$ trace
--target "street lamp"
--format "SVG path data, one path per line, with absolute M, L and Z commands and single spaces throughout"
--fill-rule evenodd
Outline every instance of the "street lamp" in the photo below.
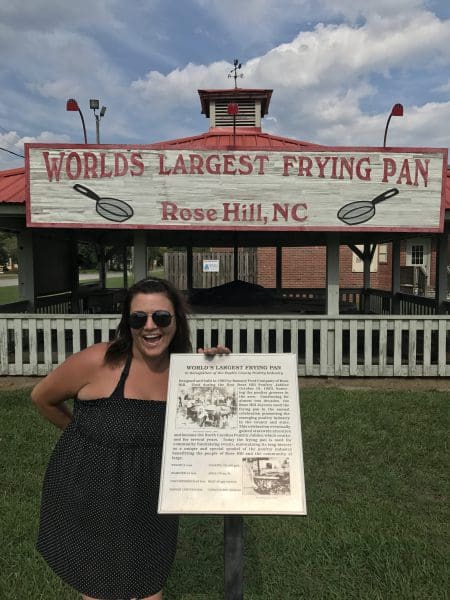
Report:
M 386 141 L 387 133 L 390 121 L 392 116 L 395 116 L 402 117 L 404 112 L 403 108 L 403 104 L 397 103 L 392 107 L 391 112 L 388 118 L 385 129 L 383 147 L 386 147 Z
M 76 100 L 72 98 L 73 99 L 68 99 L 66 105 L 66 111 L 77 111 L 79 112 L 82 123 L 84 136 L 84 143 L 87 144 L 87 139 L 86 128 L 84 118 L 82 113 Z
M 106 107 L 104 106 L 101 107 L 99 114 L 98 115 L 96 111 L 100 108 L 100 104 L 98 99 L 90 99 L 90 109 L 94 110 L 94 114 L 96 121 L 96 143 L 100 145 L 100 120 L 104 115 L 106 111 Z

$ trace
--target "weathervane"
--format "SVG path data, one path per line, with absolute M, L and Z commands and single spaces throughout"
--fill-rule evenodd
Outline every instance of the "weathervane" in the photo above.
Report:
M 238 77 L 242 78 L 245 76 L 241 73 L 239 75 L 237 71 L 242 68 L 242 64 L 241 63 L 240 64 L 238 59 L 235 59 L 233 63 L 234 64 L 234 68 L 229 72 L 228 77 L 229 78 L 234 78 L 235 82 L 235 86 L 233 87 L 237 88 L 237 79 Z

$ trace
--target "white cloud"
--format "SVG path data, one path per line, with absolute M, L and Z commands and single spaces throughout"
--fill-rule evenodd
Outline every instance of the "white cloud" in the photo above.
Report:
M 16 131 L 7 131 L 0 134 L 0 149 L 3 149 L 0 153 L 0 169 L 9 169 L 24 165 L 23 158 L 15 155 L 18 154 L 24 156 L 24 144 L 33 142 L 52 143 L 69 141 L 69 137 L 66 135 L 49 131 L 43 131 L 35 136 L 26 136 L 20 137 Z M 13 154 L 4 152 L 10 150 Z
M 264 130 L 280 135 L 327 144 L 381 144 L 387 112 L 395 101 L 405 104 L 405 118 L 393 121 L 389 137 L 399 143 L 418 145 L 442 145 L 445 129 L 436 117 L 447 118 L 448 107 L 450 22 L 433 15 L 429 7 L 434 0 L 338 0 L 249 0 L 244 4 L 239 0 L 186 0 L 196 17 L 185 23 L 183 49 L 191 47 L 207 58 L 212 47 L 216 57 L 233 42 L 236 54 L 241 59 L 252 43 L 261 50 L 242 65 L 245 78 L 237 83 L 243 87 L 274 88 L 269 115 L 263 123 Z M 187 50 L 181 61 L 167 44 L 171 37 L 175 48 L 181 28 L 173 28 L 164 0 L 133 0 L 133 12 L 117 0 L 81 0 L 77 4 L 44 0 L 0 0 L 0 51 L 5 58 L 0 75 L 3 89 L 0 99 L 0 127 L 17 131 L 21 138 L 44 135 L 41 131 L 54 132 L 55 139 L 82 141 L 80 116 L 65 111 L 65 99 L 75 96 L 84 112 L 89 140 L 93 142 L 95 122 L 87 100 L 95 96 L 109 108 L 101 124 L 102 143 L 143 143 L 191 135 L 207 130 L 207 119 L 201 115 L 197 89 L 232 87 L 232 81 L 226 79 L 233 64 L 222 59 L 199 64 Z M 13 150 L 18 139 L 7 141 Z M 160 13 L 161 21 L 153 20 Z
M 441 92 L 450 92 L 450 78 L 447 82 L 441 85 L 436 88 L 436 91 Z
M 330 144 L 350 144 L 361 143 L 380 146 L 386 115 L 364 114 L 362 106 L 380 93 L 378 87 L 371 83 L 371 77 L 389 78 L 394 70 L 408 70 L 429 69 L 434 65 L 449 64 L 448 40 L 450 36 L 450 21 L 441 21 L 430 13 L 422 12 L 407 18 L 404 14 L 388 19 L 378 18 L 357 27 L 346 24 L 336 25 L 317 25 L 315 29 L 299 33 L 291 42 L 282 44 L 260 57 L 252 59 L 243 65 L 244 87 L 274 87 L 274 95 L 271 106 L 272 121 L 266 121 L 265 126 L 277 134 Z M 150 104 L 158 119 L 165 117 L 180 122 L 178 115 L 198 103 L 196 88 L 223 87 L 224 75 L 231 67 L 230 63 L 216 62 L 207 66 L 190 64 L 164 75 L 153 70 L 144 77 L 132 83 L 132 89 Z M 383 111 L 390 110 L 392 99 L 383 100 Z M 415 138 L 414 132 L 404 136 L 405 140 Z M 433 126 L 428 131 L 432 138 Z
M 379 21 L 356 28 L 348 25 L 318 25 L 313 31 L 300 33 L 292 42 L 278 46 L 262 57 L 248 62 L 246 69 L 250 83 L 254 81 L 269 80 L 275 85 L 298 87 L 302 89 L 316 85 L 344 84 L 348 85 L 350 81 L 373 73 L 386 74 L 393 68 L 416 67 L 420 64 L 429 67 L 431 61 L 450 62 L 450 54 L 448 50 L 448 40 L 450 36 L 450 21 L 442 22 L 432 15 L 424 14 L 405 23 L 397 24 L 390 20 Z
M 181 107 L 189 107 L 198 103 L 197 89 L 206 88 L 204 89 L 223 88 L 224 75 L 229 71 L 232 65 L 221 60 L 208 66 L 189 63 L 184 68 L 171 71 L 167 76 L 155 71 L 149 72 L 146 76 L 131 83 L 131 89 L 139 94 L 142 98 L 151 103 L 151 110 L 158 114 L 167 113 Z

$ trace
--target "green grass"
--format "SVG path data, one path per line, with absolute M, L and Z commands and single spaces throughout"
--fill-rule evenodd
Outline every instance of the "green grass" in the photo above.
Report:
M 17 285 L 13 285 L 15 286 L 10 286 L 0 287 L 0 304 L 4 304 L 12 302 L 19 300 L 19 290 Z
M 448 598 L 449 517 L 448 492 L 448 394 L 436 392 L 391 392 L 327 390 L 316 388 L 302 391 L 302 426 L 308 513 L 307 517 L 245 517 L 245 600 L 341 599 L 346 600 L 442 600 Z M 40 487 L 45 465 L 58 433 L 35 413 L 28 400 L 28 391 L 8 392 L 0 392 L 0 516 L 2 544 L 0 548 L 0 598 L 6 600 L 73 600 L 79 597 L 55 577 L 34 549 L 38 515 Z M 166 588 L 165 600 L 218 600 L 223 598 L 222 518 L 183 517 L 176 562 Z
M 19 300 L 19 290 L 17 285 L 0 287 L 0 305 Z M 107 288 L 123 288 L 123 275 L 108 275 L 106 284 Z M 160 277 L 164 277 L 164 269 L 158 269 L 150 273 L 149 276 Z M 134 277 L 131 273 L 128 277 L 128 286 L 131 286 L 134 282 Z M 92 282 L 98 281 L 98 276 L 93 272 Z M 80 283 L 87 283 L 92 280 L 84 280 Z M 3 278 L 8 277 L 3 275 Z

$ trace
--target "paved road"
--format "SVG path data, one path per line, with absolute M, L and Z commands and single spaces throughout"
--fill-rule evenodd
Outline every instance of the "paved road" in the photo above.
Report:
M 0 287 L 17 286 L 18 284 L 18 279 L 17 275 L 0 275 Z M 91 274 L 87 273 L 79 275 L 79 281 L 86 281 L 90 280 L 94 281 L 98 280 L 98 276 L 97 278 Z M 122 276 L 122 272 L 114 272 L 110 275 L 117 276 Z
M 3 287 L 14 286 L 18 285 L 18 280 L 17 276 L 12 276 L 4 277 L 0 276 L 0 287 Z

